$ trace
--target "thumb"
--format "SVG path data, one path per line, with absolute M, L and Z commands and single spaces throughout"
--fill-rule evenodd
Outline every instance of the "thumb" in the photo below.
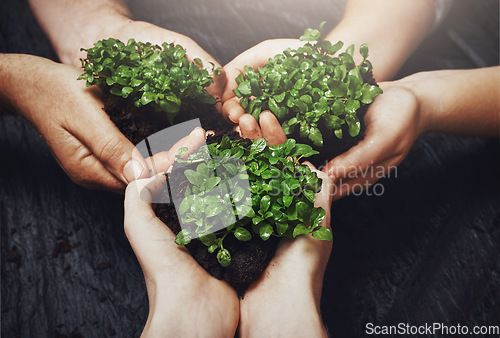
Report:
M 145 162 L 141 154 L 135 147 L 120 131 L 109 118 L 105 113 L 95 114 L 86 114 L 85 124 L 75 125 L 73 127 L 72 134 L 84 144 L 101 163 L 105 168 L 119 180 L 127 184 L 136 179 L 147 177 L 149 173 Z M 82 125 L 88 125 L 93 128 L 82 128 Z M 80 122 L 76 121 L 74 123 L 78 124 Z

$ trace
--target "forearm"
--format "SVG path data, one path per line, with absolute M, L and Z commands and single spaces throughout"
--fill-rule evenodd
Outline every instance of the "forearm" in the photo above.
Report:
M 433 0 L 404 1 L 398 0 L 348 0 L 343 19 L 326 37 L 333 42 L 340 40 L 344 42 L 346 47 L 351 44 L 355 44 L 357 50 L 362 43 L 368 44 L 370 51 L 369 59 L 374 67 L 374 76 L 377 81 L 386 81 L 393 77 L 408 57 L 426 36 L 430 30 L 434 21 L 435 9 Z M 358 63 L 362 58 L 355 53 Z
M 459 134 L 498 137 L 500 125 L 500 66 L 468 70 L 449 70 L 426 72 L 414 74 L 395 83 L 403 86 L 412 91 L 418 99 L 420 113 L 424 121 L 424 130 Z
M 41 26 L 48 36 L 62 62 L 79 66 L 79 59 L 82 55 L 79 48 L 89 48 L 97 41 L 101 39 L 111 37 L 112 32 L 117 30 L 122 25 L 129 21 L 129 12 L 121 0 L 95 0 L 90 2 L 81 0 L 29 0 L 31 7 Z

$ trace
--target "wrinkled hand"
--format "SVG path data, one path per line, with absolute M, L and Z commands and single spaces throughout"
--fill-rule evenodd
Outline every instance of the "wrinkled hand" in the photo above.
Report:
M 293 240 L 281 239 L 275 256 L 261 276 L 249 288 L 240 304 L 240 336 L 260 336 L 313 337 L 326 336 L 320 314 L 320 300 L 324 274 L 332 248 L 332 242 L 319 240 L 309 236 L 300 236 Z M 324 208 L 326 212 L 325 218 L 320 225 L 330 228 L 332 195 L 333 186 L 332 182 L 324 172 L 319 172 L 310 163 L 305 162 L 323 181 L 322 190 L 316 196 L 315 206 Z
M 76 80 L 82 71 L 77 68 L 52 62 L 42 58 L 25 55 L 8 55 L 2 55 L 2 59 L 10 68 L 4 72 L 5 89 L 10 101 L 20 114 L 33 123 L 49 147 L 58 162 L 74 182 L 88 188 L 123 191 L 127 183 L 138 177 L 148 176 L 147 166 L 138 152 L 134 152 L 134 145 L 123 136 L 104 111 L 98 88 L 92 87 L 86 88 L 85 82 Z
M 165 182 L 161 175 L 148 179 L 135 181 L 127 187 L 125 198 L 125 232 L 144 272 L 150 306 L 149 316 L 142 336 L 184 336 L 233 337 L 238 325 L 239 315 L 239 300 L 234 290 L 225 282 L 212 277 L 194 260 L 185 247 L 179 246 L 174 243 L 175 236 L 170 229 L 156 217 L 150 205 L 152 196 Z M 184 146 L 191 144 L 199 144 L 199 140 L 192 140 L 205 135 L 192 133 L 190 137 L 184 139 Z
M 186 57 L 190 62 L 197 58 L 201 59 L 203 63 L 203 67 L 210 71 L 212 68 L 211 63 L 213 63 L 215 68 L 222 66 L 193 40 L 186 36 L 154 25 L 146 22 L 139 21 L 135 21 L 128 19 L 122 19 L 119 24 L 115 24 L 113 28 L 106 32 L 102 32 L 98 39 L 115 38 L 120 40 L 125 43 L 131 38 L 141 42 L 150 42 L 161 46 L 163 42 L 179 44 L 183 46 L 186 50 Z M 207 88 L 207 92 L 218 99 L 217 109 L 221 111 L 221 99 L 226 79 L 223 68 L 222 73 L 214 77 L 214 82 Z M 80 45 L 73 56 L 66 60 L 77 66 L 81 65 L 79 58 L 84 58 L 86 54 L 79 51 Z
M 365 118 L 365 122 L 367 126 L 365 139 L 345 153 L 338 156 L 331 160 L 323 170 L 335 181 L 334 200 L 338 199 L 353 191 L 364 189 L 372 185 L 391 170 L 401 163 L 406 156 L 414 142 L 423 131 L 423 119 L 419 111 L 419 104 L 417 98 L 412 92 L 395 82 L 380 83 L 380 87 L 384 90 L 383 94 L 379 95 L 369 107 Z

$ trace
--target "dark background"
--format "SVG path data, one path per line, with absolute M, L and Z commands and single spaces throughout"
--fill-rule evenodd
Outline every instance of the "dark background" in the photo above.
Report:
M 414 325 L 437 322 L 449 325 L 500 325 L 500 148 L 498 139 L 466 137 L 427 133 L 418 140 L 407 158 L 392 177 L 381 180 L 384 190 L 383 196 L 351 196 L 333 204 L 334 247 L 325 279 L 322 306 L 323 318 L 331 334 L 340 337 L 363 336 L 366 323 L 384 324 L 407 323 Z M 34 129 L 19 117 L 0 117 L 0 213 L 1 235 L 1 332 L 4 337 L 105 336 L 139 336 L 147 315 L 147 298 L 141 270 L 123 233 L 122 197 L 110 193 L 90 191 L 74 185 L 61 170 Z M 160 1 L 148 0 L 129 4 L 135 18 L 148 21 L 190 36 L 223 64 L 241 52 L 265 39 L 279 37 L 298 37 L 306 27 L 316 27 L 324 19 L 330 29 L 341 8 L 325 0 L 267 2 L 262 0 Z M 440 28 L 422 44 L 402 70 L 400 76 L 418 71 L 447 68 L 469 68 L 499 65 L 499 1 L 454 0 L 450 13 Z M 25 1 L 3 0 L 0 6 L 0 52 L 30 53 L 58 60 L 32 15 Z

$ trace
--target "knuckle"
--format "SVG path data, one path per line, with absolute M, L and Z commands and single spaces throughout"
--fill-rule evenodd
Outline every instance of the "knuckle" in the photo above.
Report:
M 123 145 L 119 139 L 112 137 L 106 140 L 102 145 L 99 152 L 98 157 L 101 161 L 101 162 L 109 164 L 113 160 L 121 158 L 124 152 L 124 148 Z

